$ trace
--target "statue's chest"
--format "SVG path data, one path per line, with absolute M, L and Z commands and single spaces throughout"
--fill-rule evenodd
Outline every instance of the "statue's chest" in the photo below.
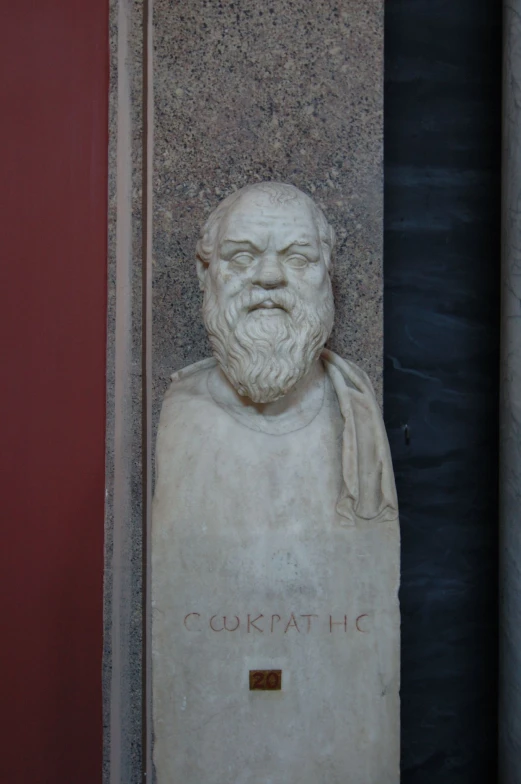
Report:
M 205 524 L 220 531 L 257 527 L 268 528 L 295 526 L 304 530 L 333 520 L 342 482 L 342 431 L 340 422 L 327 415 L 320 415 L 307 427 L 282 435 L 270 435 L 249 430 L 223 413 L 224 420 L 215 427 L 201 445 L 191 444 L 189 464 L 190 468 L 176 484 L 182 498 L 181 508 L 190 512 L 189 519 L 178 520 L 182 527 L 191 526 L 211 514 L 212 521 Z M 179 509 L 179 496 L 171 501 Z

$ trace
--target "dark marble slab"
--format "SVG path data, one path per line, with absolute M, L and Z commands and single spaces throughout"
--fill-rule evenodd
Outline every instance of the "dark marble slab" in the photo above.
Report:
M 385 226 L 384 278 L 385 290 L 385 351 L 384 406 L 397 480 L 402 525 L 402 784 L 490 784 L 497 779 L 497 612 L 498 348 L 500 245 L 500 166 L 501 4 L 494 0 L 390 0 L 386 3 Z

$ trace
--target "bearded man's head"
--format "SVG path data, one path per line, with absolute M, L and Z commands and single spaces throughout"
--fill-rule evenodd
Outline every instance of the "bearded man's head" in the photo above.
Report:
M 221 368 L 238 393 L 258 403 L 272 402 L 286 394 L 307 374 L 317 359 L 332 330 L 334 311 L 330 274 L 335 236 L 323 213 L 310 197 L 291 185 L 269 182 L 247 186 L 226 198 L 207 219 L 197 246 L 198 275 L 204 292 L 203 317 L 214 354 Z

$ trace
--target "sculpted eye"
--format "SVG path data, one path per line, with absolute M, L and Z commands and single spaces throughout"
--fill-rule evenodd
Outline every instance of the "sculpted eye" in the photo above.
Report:
M 295 268 L 303 268 L 309 263 L 309 259 L 303 255 L 299 254 L 293 254 L 286 258 L 286 263 Z
M 231 261 L 236 264 L 240 266 L 247 266 L 253 262 L 253 256 L 246 252 L 239 252 L 232 256 Z

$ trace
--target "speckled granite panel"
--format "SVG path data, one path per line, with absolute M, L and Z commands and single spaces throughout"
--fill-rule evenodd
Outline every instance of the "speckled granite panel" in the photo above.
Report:
M 153 358 L 154 368 L 154 421 L 171 373 L 210 354 L 200 314 L 201 298 L 195 273 L 195 245 L 200 227 L 209 213 L 225 195 L 249 182 L 268 180 L 289 182 L 309 193 L 322 206 L 337 232 L 338 248 L 334 280 L 337 315 L 330 346 L 341 355 L 351 358 L 367 370 L 381 398 L 382 352 L 382 102 L 383 0 L 348 0 L 342 4 L 331 0 L 279 0 L 267 4 L 249 0 L 233 2 L 154 0 L 154 87 L 155 97 Z
M 142 682 L 141 670 L 142 652 L 141 573 L 142 569 L 141 468 L 141 177 L 142 135 L 141 105 L 142 93 L 142 0 L 110 0 L 109 168 L 107 392 L 105 568 L 103 669 L 102 673 L 104 738 L 103 784 L 137 784 L 141 782 Z M 122 242 L 127 244 L 126 263 L 117 269 L 117 253 L 121 254 Z M 120 68 L 122 56 L 126 67 L 126 87 L 122 87 Z M 129 186 L 121 191 L 121 177 Z M 120 338 L 117 343 L 117 319 Z

